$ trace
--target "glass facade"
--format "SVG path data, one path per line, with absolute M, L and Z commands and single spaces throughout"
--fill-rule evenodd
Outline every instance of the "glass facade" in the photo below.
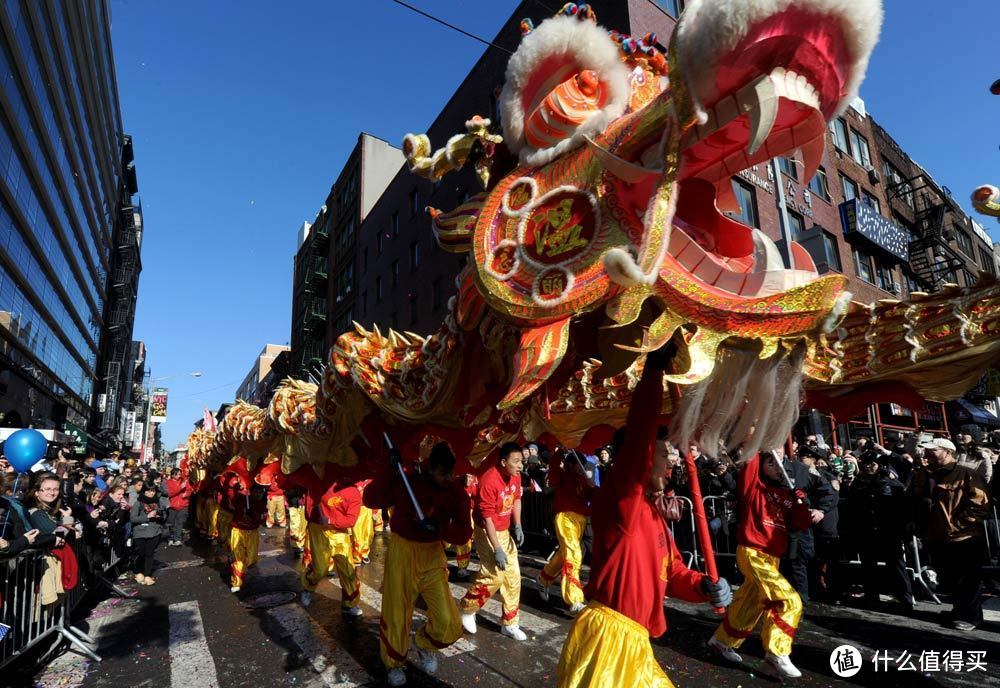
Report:
M 70 3 L 39 3 L 28 0 L 5 0 L 0 7 L 0 338 L 0 367 L 17 375 L 23 388 L 44 392 L 51 402 L 26 409 L 10 408 L 23 394 L 0 395 L 0 412 L 17 411 L 28 422 L 53 428 L 66 419 L 84 428 L 89 421 L 109 299 L 108 275 L 112 259 L 112 242 L 123 171 L 121 118 L 110 43 L 110 17 L 106 0 L 81 0 Z

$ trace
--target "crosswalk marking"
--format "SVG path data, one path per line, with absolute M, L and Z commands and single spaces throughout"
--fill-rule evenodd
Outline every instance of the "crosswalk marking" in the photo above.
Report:
M 169 623 L 169 645 L 171 688 L 219 688 L 218 676 L 212 655 L 208 647 L 198 601 L 190 601 L 168 605 Z
M 171 570 L 204 566 L 211 566 L 215 561 L 208 557 L 204 558 L 199 557 L 195 559 L 173 562 L 162 566 L 157 569 L 157 572 Z M 259 552 L 259 558 L 265 558 L 276 557 L 286 552 L 284 549 L 273 549 Z
M 268 615 L 277 621 L 300 649 L 327 688 L 350 688 L 372 682 L 372 676 L 334 639 L 296 602 L 275 607 L 268 610 Z

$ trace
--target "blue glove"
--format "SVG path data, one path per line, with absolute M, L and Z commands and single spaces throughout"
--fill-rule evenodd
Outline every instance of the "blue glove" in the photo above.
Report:
M 515 543 L 519 548 L 523 546 L 524 540 L 524 535 L 522 526 L 519 524 L 514 524 L 512 527 L 512 536 Z
M 499 548 L 494 551 L 496 564 L 498 569 L 502 571 L 506 569 L 507 561 L 507 557 L 505 551 Z
M 714 607 L 727 607 L 732 601 L 732 591 L 730 585 L 726 579 L 720 577 L 718 581 L 713 583 L 707 575 L 702 577 L 701 587 L 702 591 L 706 596 L 710 604 Z

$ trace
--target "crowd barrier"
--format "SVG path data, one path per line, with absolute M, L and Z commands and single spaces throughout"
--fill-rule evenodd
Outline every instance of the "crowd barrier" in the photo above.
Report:
M 118 569 L 127 562 L 126 532 L 123 524 L 112 524 L 96 544 L 88 545 L 80 536 L 69 541 L 63 546 L 71 548 L 78 564 L 78 578 L 75 586 L 59 595 L 55 601 L 45 604 L 46 598 L 54 593 L 43 585 L 47 570 L 59 563 L 49 551 L 29 550 L 10 558 L 0 558 L 0 623 L 10 626 L 10 630 L 0 642 L 0 669 L 47 642 L 58 640 L 53 636 L 58 636 L 95 662 L 101 660 L 94 650 L 95 641 L 71 622 L 73 612 L 89 592 L 102 587 L 124 596 L 128 594 L 113 583 Z M 61 642 L 54 642 L 41 657 L 41 662 L 61 647 Z
M 737 539 L 735 500 L 724 496 L 705 496 L 703 500 L 715 557 L 735 565 Z M 526 534 L 548 539 L 550 548 L 555 540 L 553 522 L 554 516 L 551 512 L 552 496 L 541 493 L 524 493 L 522 500 L 522 521 Z M 678 496 L 683 506 L 681 519 L 671 524 L 670 530 L 688 567 L 704 570 L 704 561 L 699 548 L 691 499 Z M 920 588 L 929 599 L 940 605 L 940 601 L 935 592 L 936 581 L 929 580 L 928 568 L 922 557 L 924 547 L 921 539 L 914 535 L 904 540 L 903 544 L 906 566 L 914 584 Z M 992 505 L 989 517 L 984 521 L 985 568 L 989 571 L 1000 571 L 1000 507 Z M 838 563 L 844 567 L 859 568 L 862 563 L 856 554 Z

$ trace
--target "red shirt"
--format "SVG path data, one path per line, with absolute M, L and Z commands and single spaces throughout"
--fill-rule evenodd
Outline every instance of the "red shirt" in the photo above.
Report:
M 508 530 L 510 526 L 511 516 L 515 502 L 522 498 L 521 475 L 510 476 L 502 473 L 498 466 L 493 466 L 479 477 L 478 491 L 474 501 L 473 516 L 475 523 L 481 527 L 485 527 L 485 518 L 490 518 L 497 531 Z
M 243 491 L 238 494 L 233 502 L 233 526 L 242 530 L 256 530 L 263 524 L 267 510 L 266 501 L 262 499 L 253 499 L 247 492 Z
M 456 483 L 441 487 L 428 474 L 408 474 L 410 484 L 426 518 L 436 523 L 438 527 L 436 532 L 430 532 L 420 527 L 417 513 L 397 471 L 388 469 L 370 483 L 364 491 L 364 504 L 373 509 L 393 508 L 389 526 L 393 533 L 413 542 L 432 542 L 442 540 L 447 542 L 464 543 L 470 539 L 472 530 L 469 519 L 470 501 L 465 489 Z
M 554 513 L 570 512 L 586 516 L 590 514 L 590 502 L 592 489 L 586 476 L 563 470 L 561 457 L 553 454 L 549 462 L 548 483 L 554 490 L 554 496 L 553 509 Z M 575 461 L 575 459 L 568 457 L 568 461 Z
M 267 498 L 279 497 L 284 497 L 284 492 L 278 484 L 278 481 L 273 480 L 267 487 Z
M 180 510 L 188 507 L 192 490 L 190 484 L 185 480 L 181 480 L 167 479 L 166 484 L 171 509 Z
M 292 474 L 282 481 L 282 485 L 298 485 L 306 489 L 303 502 L 307 522 L 331 529 L 345 530 L 354 527 L 359 515 L 362 502 L 361 493 L 350 478 L 339 477 L 329 466 L 327 470 L 327 477 L 320 479 L 310 466 L 306 466 Z
M 741 467 L 738 482 L 739 504 L 739 521 L 738 544 L 778 557 L 783 556 L 787 550 L 789 527 L 793 530 L 804 530 L 810 528 L 811 522 L 808 506 L 796 498 L 792 491 L 787 488 L 768 484 L 760 473 L 760 456 L 756 455 Z
M 700 587 L 703 575 L 686 567 L 662 519 L 645 495 L 644 488 L 651 469 L 658 418 L 662 407 L 663 371 L 647 366 L 634 393 L 627 420 L 628 429 L 622 449 L 616 455 L 613 469 L 594 495 L 592 506 L 593 541 L 591 575 L 587 588 L 587 597 L 609 607 L 646 627 L 653 638 L 662 635 L 667 628 L 663 607 L 664 596 L 695 602 L 706 601 Z

